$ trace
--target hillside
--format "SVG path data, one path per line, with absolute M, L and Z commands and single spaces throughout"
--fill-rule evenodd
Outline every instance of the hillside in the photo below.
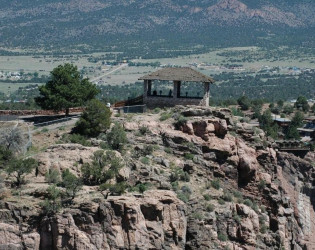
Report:
M 104 135 L 80 143 L 70 143 L 65 140 L 69 134 L 71 126 L 61 127 L 48 127 L 32 134 L 33 147 L 30 153 L 39 163 L 36 170 L 27 175 L 26 181 L 21 188 L 10 187 L 14 182 L 14 175 L 8 176 L 3 171 L 0 177 L 0 249 L 186 249 L 228 249 L 241 250 L 264 249 L 314 249 L 315 220 L 313 199 L 315 174 L 314 169 L 315 153 L 310 151 L 303 159 L 289 153 L 278 151 L 273 141 L 261 130 L 232 115 L 230 110 L 200 107 L 178 107 L 161 112 L 157 109 L 154 113 L 136 114 L 127 114 L 113 117 L 113 121 L 122 125 L 127 135 L 127 140 L 122 148 L 113 151 L 109 149 Z M 74 175 L 84 179 L 84 184 L 70 201 L 67 195 L 68 189 L 63 183 L 54 186 L 53 178 L 46 177 L 54 170 L 63 175 L 67 169 Z M 97 172 L 86 175 L 85 168 L 93 169 L 102 163 L 106 184 L 99 185 L 92 182 L 86 183 Z
M 145 1 L 135 0 L 131 1 L 123 0 L 116 1 L 94 0 L 76 0 L 64 1 L 58 0 L 16 1 L 7 1 L 1 0 L 0 21 L 0 45 L 6 47 L 23 47 L 43 45 L 47 48 L 51 46 L 57 48 L 66 46 L 68 49 L 91 50 L 103 49 L 114 50 L 130 49 L 139 50 L 142 54 L 149 53 L 156 48 L 165 49 L 174 49 L 187 48 L 194 45 L 213 46 L 242 46 L 254 44 L 269 45 L 277 45 L 284 44 L 313 46 L 313 38 L 315 23 L 315 3 L 307 0 L 299 1 L 279 1 L 271 0 L 265 1 L 257 0 L 253 1 L 245 0 L 213 0 L 209 1 L 201 0 L 197 1 L 185 0 L 155 0 Z

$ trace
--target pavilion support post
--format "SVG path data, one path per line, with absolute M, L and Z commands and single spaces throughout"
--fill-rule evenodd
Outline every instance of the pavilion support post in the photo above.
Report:
M 148 82 L 147 95 L 150 96 L 151 94 L 152 84 L 152 80 L 148 80 Z
M 173 81 L 174 83 L 173 94 L 173 98 L 175 98 L 175 99 L 179 97 L 180 93 L 180 81 Z
M 210 84 L 209 82 L 205 82 L 204 85 L 204 93 L 203 102 L 204 106 L 209 106 L 210 90 Z
M 144 80 L 144 96 L 146 97 L 148 94 L 148 80 Z
M 181 82 L 182 81 L 178 81 L 177 84 L 177 94 L 176 92 L 177 98 L 180 98 Z
M 143 99 L 143 103 L 146 104 L 147 103 L 148 91 L 148 81 L 150 80 L 144 80 L 144 86 Z

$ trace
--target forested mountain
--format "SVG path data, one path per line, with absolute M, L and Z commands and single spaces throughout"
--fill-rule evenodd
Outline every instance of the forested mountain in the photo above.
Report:
M 226 46 L 265 45 L 269 46 L 286 44 L 314 46 L 315 22 L 315 2 L 311 0 L 191 0 L 53 0 L 14 0 L 10 1 L 0 0 L 0 46 L 9 47 L 25 46 L 68 47 L 86 49 L 103 49 L 107 46 L 119 49 L 123 47 L 141 48 L 142 52 L 147 50 L 146 45 L 149 45 L 150 49 L 162 48 L 169 49 L 201 45 L 206 46 Z

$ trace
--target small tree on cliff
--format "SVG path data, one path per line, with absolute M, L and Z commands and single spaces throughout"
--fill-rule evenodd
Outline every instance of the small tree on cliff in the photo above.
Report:
M 92 99 L 97 95 L 98 91 L 95 85 L 90 82 L 87 78 L 82 79 L 78 70 L 76 66 L 67 63 L 54 68 L 53 71 L 49 74 L 51 74 L 51 79 L 44 85 L 39 87 L 40 96 L 35 98 L 36 103 L 44 109 L 52 109 L 58 111 L 65 110 L 67 116 L 69 113 L 69 108 L 74 107 L 82 106 L 88 101 Z
M 98 136 L 101 132 L 105 132 L 110 126 L 111 120 L 110 121 L 111 114 L 110 109 L 106 107 L 106 105 L 98 100 L 94 99 L 90 101 L 85 110 L 81 116 L 75 127 L 73 131 L 74 133 L 78 133 L 82 135 L 91 136 Z
M 71 199 L 71 203 L 74 198 L 75 198 L 76 194 L 80 191 L 82 187 L 82 183 L 81 179 L 77 177 L 67 169 L 62 173 L 62 183 L 61 183 L 66 189 L 66 195 Z
M 31 173 L 37 166 L 38 164 L 36 160 L 32 158 L 28 158 L 24 159 L 14 159 L 10 161 L 9 165 L 6 169 L 7 173 L 14 176 L 16 178 L 16 182 L 15 183 L 17 187 L 19 187 L 23 184 L 25 183 L 25 179 L 24 179 L 26 175 Z

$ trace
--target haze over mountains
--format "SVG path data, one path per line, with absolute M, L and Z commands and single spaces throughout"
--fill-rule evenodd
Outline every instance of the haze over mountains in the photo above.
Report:
M 66 45 L 85 44 L 95 47 L 106 44 L 115 45 L 127 42 L 151 42 L 152 40 L 169 41 L 174 44 L 229 46 L 250 45 L 257 43 L 264 43 L 264 38 L 277 43 L 292 43 L 298 45 L 304 45 L 313 46 L 315 26 L 315 1 L 309 0 L 221 0 L 130 0 L 28 0 L 15 1 L 0 0 L 1 7 L 0 14 L 0 46 L 37 46 L 38 44 L 60 46 Z

